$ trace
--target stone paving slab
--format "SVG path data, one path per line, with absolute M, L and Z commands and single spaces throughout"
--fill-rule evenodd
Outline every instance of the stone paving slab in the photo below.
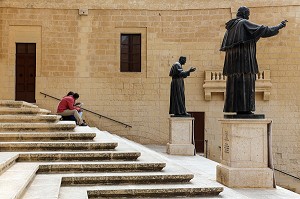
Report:
M 35 175 L 38 168 L 38 164 L 34 163 L 17 163 L 12 166 L 7 170 L 0 176 L 0 188 L 1 186 L 0 193 L 1 199 L 5 199 L 20 198 L 21 196 L 24 192 L 26 188 L 33 179 Z
M 18 153 L 14 152 L 0 152 L 0 175 L 4 172 L 10 167 L 14 164 L 18 157 Z
M 238 199 L 300 199 L 300 195 L 298 194 L 278 186 L 274 189 L 235 189 L 229 188 L 217 182 L 216 181 L 216 167 L 219 163 L 208 159 L 199 155 L 193 156 L 184 156 L 170 155 L 166 153 L 166 146 L 148 145 L 147 148 L 155 151 L 166 158 L 171 162 L 175 163 L 183 167 L 194 174 L 195 178 L 190 182 L 200 183 L 207 186 L 222 186 L 225 190 L 219 195 L 221 196 L 209 197 L 210 198 Z
M 61 187 L 58 199 L 88 199 L 87 191 L 86 187 L 78 186 L 80 187 Z
M 98 132 L 97 129 L 98 128 L 92 128 L 88 126 L 78 126 L 78 125 L 71 131 L 78 132 L 92 132 L 93 133 Z
M 61 177 L 57 176 L 43 175 L 37 175 L 32 183 L 22 198 L 23 199 L 57 199 L 59 195 L 59 193 L 61 182 Z

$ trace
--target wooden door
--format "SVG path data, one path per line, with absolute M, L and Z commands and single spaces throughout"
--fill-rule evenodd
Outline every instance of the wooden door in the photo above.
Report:
M 205 121 L 204 112 L 189 112 L 192 116 L 193 117 L 195 118 L 194 123 L 194 137 L 196 152 L 199 153 L 204 153 L 204 146 L 205 138 L 204 134 L 205 128 L 205 124 L 204 126 Z
M 34 43 L 16 43 L 16 76 L 15 99 L 19 101 L 24 101 L 32 103 L 36 103 L 35 96 L 35 89 L 36 67 L 36 44 Z

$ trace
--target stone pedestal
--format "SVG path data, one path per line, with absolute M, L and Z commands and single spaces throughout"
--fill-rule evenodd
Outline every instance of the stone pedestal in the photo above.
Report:
M 271 120 L 263 119 L 221 119 L 222 129 L 222 142 L 221 163 L 217 167 L 217 181 L 229 187 L 244 188 L 274 188 L 274 177 L 273 170 L 269 168 L 272 164 L 272 158 L 270 144 Z
M 194 118 L 192 117 L 173 117 L 169 118 L 169 133 L 170 137 L 169 138 L 169 142 L 167 145 L 167 152 L 168 154 L 177 155 L 191 155 L 189 156 L 195 155 L 195 148 L 193 142 L 193 134 L 194 128 L 193 124 Z

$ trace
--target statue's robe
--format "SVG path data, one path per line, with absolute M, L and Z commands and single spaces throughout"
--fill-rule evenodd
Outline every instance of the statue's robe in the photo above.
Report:
M 185 96 L 184 79 L 185 78 L 190 75 L 190 71 L 183 71 L 182 65 L 178 62 L 176 62 L 171 68 L 169 75 L 170 76 L 172 77 L 171 85 L 170 98 L 170 105 L 169 114 L 179 115 L 183 115 L 186 114 L 185 100 Z
M 258 72 L 258 66 L 256 56 L 256 42 L 262 37 L 270 37 L 278 34 L 279 30 L 278 26 L 271 27 L 255 24 L 245 19 L 240 18 L 236 18 L 226 22 L 226 32 L 220 50 L 226 52 L 223 71 L 223 75 L 227 76 L 226 89 L 226 94 L 223 112 L 250 112 L 255 111 L 255 85 L 256 75 Z

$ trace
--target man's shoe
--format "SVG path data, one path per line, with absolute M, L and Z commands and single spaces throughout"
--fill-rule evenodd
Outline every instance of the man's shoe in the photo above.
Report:
M 83 123 L 78 126 L 87 126 L 87 124 L 83 122 Z

